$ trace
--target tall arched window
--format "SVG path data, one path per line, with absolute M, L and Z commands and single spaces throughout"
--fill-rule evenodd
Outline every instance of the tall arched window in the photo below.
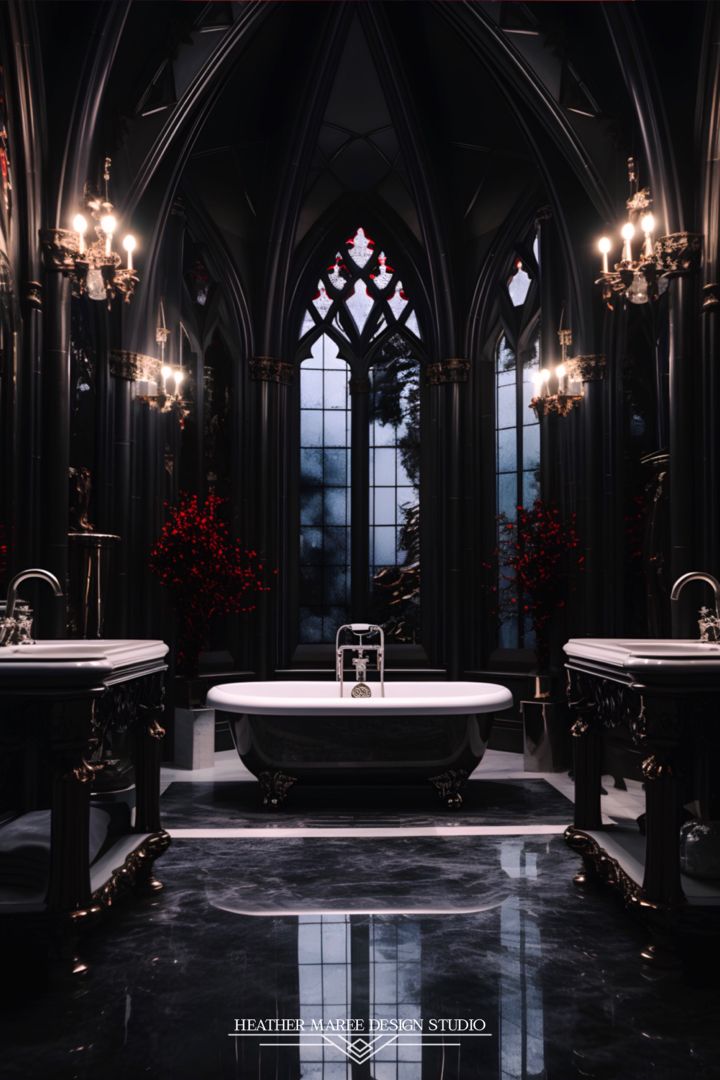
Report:
M 535 392 L 532 377 L 540 368 L 539 310 L 537 280 L 539 257 L 537 237 L 533 243 L 531 264 L 527 269 L 519 257 L 514 260 L 511 273 L 505 285 L 504 326 L 497 340 L 495 352 L 496 509 L 499 516 L 515 522 L 519 505 L 530 506 L 540 495 L 540 429 L 537 416 L 529 404 Z M 520 648 L 534 646 L 534 636 L 528 619 L 522 616 L 522 598 L 514 594 L 505 566 L 499 565 L 498 591 L 500 620 L 499 641 L 500 648 Z
M 421 339 L 417 315 L 397 272 L 364 229 L 359 227 L 319 278 L 316 291 L 304 315 L 300 336 L 300 530 L 299 637 L 301 644 L 332 642 L 338 625 L 346 621 L 375 621 L 385 627 L 387 639 L 407 644 L 420 640 L 420 366 L 418 358 Z

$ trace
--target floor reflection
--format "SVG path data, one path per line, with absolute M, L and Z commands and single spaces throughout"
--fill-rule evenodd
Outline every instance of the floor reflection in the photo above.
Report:
M 716 986 L 694 987 L 682 970 L 656 975 L 638 964 L 643 935 L 605 895 L 579 892 L 571 882 L 577 860 L 558 837 L 482 837 L 375 838 L 176 841 L 163 861 L 164 894 L 116 909 L 107 932 L 101 930 L 84 956 L 92 965 L 87 979 L 55 986 L 37 1001 L 15 1004 L 0 1017 L 4 1080 L 124 1080 L 134 1074 L 156 1080 L 477 1080 L 617 1080 L 620 1075 L 639 1080 L 716 1080 L 720 1046 Z M 342 1020 L 422 1022 L 422 1030 L 387 1036 L 365 1053 L 350 1040 L 268 1034 L 234 1037 L 238 1018 L 328 1022 Z M 486 1031 L 429 1030 L 431 1020 L 456 1026 L 484 1019 Z M 423 911 L 410 910 L 421 898 Z

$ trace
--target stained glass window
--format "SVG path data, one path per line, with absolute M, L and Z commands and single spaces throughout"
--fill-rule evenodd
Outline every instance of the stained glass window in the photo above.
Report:
M 402 347 L 402 341 L 396 343 L 399 354 L 374 365 L 370 373 L 370 428 L 369 469 L 371 611 L 372 617 L 395 640 L 415 642 L 419 633 L 420 570 L 419 565 L 420 384 L 420 366 Z
M 365 229 L 359 226 L 333 253 L 317 279 L 301 321 L 300 580 L 300 643 L 331 642 L 341 622 L 375 620 L 385 627 L 388 640 L 413 643 L 419 639 L 419 499 L 420 367 L 413 348 L 421 341 L 420 321 L 394 261 Z M 354 528 L 368 533 L 369 555 L 363 576 L 361 611 L 350 612 L 351 516 Z M 362 410 L 368 409 L 368 423 L 355 431 L 355 444 L 351 447 L 351 398 L 349 386 L 354 378 L 363 389 Z M 370 480 L 351 482 L 351 453 L 368 459 Z
M 510 521 L 515 521 L 518 505 L 530 506 L 540 494 L 540 430 L 537 417 L 529 405 L 534 392 L 532 377 L 539 369 L 539 338 L 535 337 L 531 346 L 519 363 L 504 334 L 499 339 L 496 351 L 495 382 L 496 404 L 496 503 L 498 515 L 503 515 Z M 523 599 L 516 596 L 506 568 L 501 565 L 499 571 L 500 646 L 509 648 L 532 647 L 534 640 L 530 627 L 517 613 Z M 515 604 L 510 603 L 513 595 L 516 600 Z
M 349 373 L 347 363 L 338 357 L 337 346 L 324 334 L 313 345 L 311 358 L 302 363 L 300 384 L 301 404 L 300 443 L 300 609 L 301 641 L 316 642 L 332 640 L 337 627 L 349 619 L 350 504 L 350 438 L 351 408 L 348 384 Z

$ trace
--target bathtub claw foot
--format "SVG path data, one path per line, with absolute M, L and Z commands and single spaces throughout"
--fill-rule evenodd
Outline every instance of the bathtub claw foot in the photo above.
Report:
M 263 791 L 263 806 L 272 810 L 278 810 L 282 808 L 286 800 L 289 789 L 297 782 L 297 778 L 278 771 L 276 772 L 264 771 L 259 774 L 258 778 Z
M 468 776 L 467 770 L 457 770 L 449 770 L 430 779 L 430 783 L 434 786 L 439 796 L 446 804 L 449 809 L 458 810 L 463 804 L 463 799 L 460 790 Z

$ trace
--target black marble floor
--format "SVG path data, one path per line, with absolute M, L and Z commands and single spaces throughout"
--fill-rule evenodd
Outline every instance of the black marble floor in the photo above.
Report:
M 239 828 L 277 826 L 300 827 L 388 827 L 450 825 L 568 824 L 572 818 L 572 803 L 544 779 L 469 781 L 463 787 L 463 807 L 457 811 L 449 811 L 430 786 L 384 787 L 358 786 L 340 787 L 299 785 L 290 791 L 286 805 L 280 812 L 264 811 L 261 804 L 261 789 L 257 782 L 227 781 L 219 783 L 172 783 L 163 796 L 163 822 L 166 828 L 234 827 Z
M 117 906 L 86 944 L 87 976 L 55 982 L 32 1000 L 7 1005 L 0 1016 L 1 1080 L 121 1080 L 136 1076 L 162 1080 L 576 1080 L 718 1080 L 720 1055 L 717 991 L 711 980 L 699 986 L 693 969 L 654 974 L 637 958 L 646 938 L 606 892 L 580 892 L 571 881 L 579 863 L 559 836 L 394 836 L 280 837 L 267 830 L 249 838 L 177 839 L 156 867 L 166 891 Z M 237 1023 L 268 1018 L 312 1022 L 367 1018 L 424 1025 L 423 1033 L 374 1044 L 366 1061 L 351 1065 L 349 1044 L 306 1034 L 260 1035 L 237 1031 Z M 431 1035 L 430 1021 L 475 1024 L 474 1033 Z M 203 826 L 225 820 L 208 816 L 209 792 L 204 784 L 195 794 Z M 528 824 L 543 824 L 543 816 L 531 811 Z M 533 781 L 528 792 L 547 793 Z M 194 784 L 175 785 L 189 795 Z

